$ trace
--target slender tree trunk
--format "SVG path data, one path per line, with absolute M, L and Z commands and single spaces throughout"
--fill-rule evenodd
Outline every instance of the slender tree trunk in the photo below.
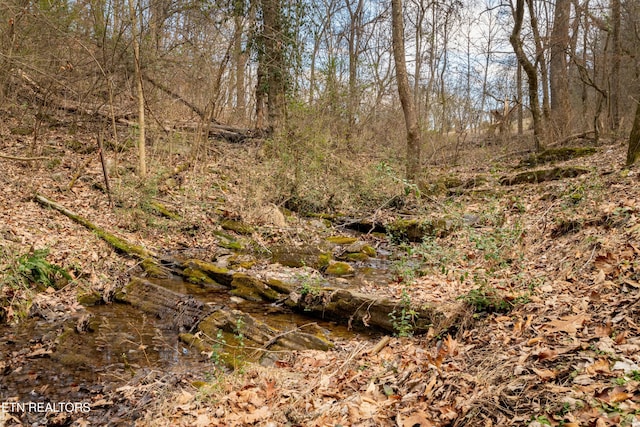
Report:
M 348 125 L 346 135 L 347 142 L 352 138 L 352 134 L 355 130 L 357 110 L 359 103 L 358 74 L 359 59 L 358 58 L 360 51 L 359 46 L 362 35 L 362 15 L 364 4 L 364 0 L 357 0 L 356 8 L 353 11 L 351 1 L 347 0 L 346 3 L 350 18 L 350 22 L 348 42 L 349 58 L 349 79 L 348 83 L 349 97 L 347 103 Z
M 635 116 L 631 132 L 629 137 L 629 141 L 626 164 L 630 166 L 636 162 L 640 156 L 640 101 L 636 107 Z
M 611 73 L 610 71 L 609 82 L 610 121 L 610 128 L 614 133 L 618 131 L 620 126 L 620 72 L 622 49 L 620 36 L 621 20 L 621 0 L 611 0 L 612 40 Z
M 529 104 L 533 120 L 534 132 L 534 143 L 536 151 L 541 151 L 544 136 L 543 118 L 540 110 L 538 80 L 537 71 L 536 67 L 527 57 L 523 47 L 523 43 L 520 37 L 521 33 L 524 16 L 525 0 L 516 0 L 516 4 L 513 10 L 514 20 L 514 27 L 509 39 L 518 60 L 524 71 L 527 76 L 528 82 Z
M 542 89 L 542 109 L 544 120 L 549 122 L 550 118 L 549 82 L 547 62 L 545 55 L 545 49 L 542 43 L 542 38 L 540 34 L 536 12 L 534 5 L 534 0 L 526 0 L 529 12 L 532 31 L 536 48 L 536 58 L 534 66 L 540 70 L 540 84 L 539 88 Z
M 516 89 L 518 106 L 517 109 L 517 121 L 518 135 L 521 136 L 523 135 L 523 104 L 522 81 L 522 67 L 520 63 L 517 63 L 517 70 L 516 83 L 517 87 Z
M 138 38 L 138 24 L 136 8 L 135 9 L 134 0 L 128 0 L 131 24 L 132 41 L 134 53 L 135 69 L 136 90 L 138 101 L 138 108 L 139 132 L 138 143 L 139 165 L 139 173 L 142 178 L 145 178 L 147 174 L 146 162 L 145 109 L 143 83 L 141 70 L 140 53 L 140 46 Z
M 266 85 L 268 108 L 269 128 L 274 134 L 278 134 L 282 130 L 286 116 L 286 82 L 285 75 L 286 71 L 283 46 L 287 41 L 283 39 L 282 24 L 282 9 L 280 0 L 262 0 L 263 28 L 264 53 L 263 60 L 265 61 L 264 68 L 266 75 Z
M 235 112 L 238 123 L 244 123 L 246 114 L 245 87 L 245 78 L 246 56 L 242 42 L 244 29 L 243 18 L 245 13 L 243 0 L 236 0 L 234 6 L 234 45 L 233 52 L 235 68 Z
M 552 126 L 556 137 L 560 138 L 566 135 L 570 130 L 570 111 L 569 88 L 566 54 L 569 47 L 569 18 L 571 6 L 570 0 L 556 0 L 556 4 L 554 14 L 554 22 L 551 35 L 550 50 L 550 87 Z
M 392 38 L 394 58 L 396 67 L 396 76 L 400 100 L 403 108 L 407 135 L 406 176 L 407 180 L 415 182 L 420 173 L 420 162 L 421 140 L 414 101 L 409 85 L 404 43 L 404 32 L 402 0 L 392 0 Z

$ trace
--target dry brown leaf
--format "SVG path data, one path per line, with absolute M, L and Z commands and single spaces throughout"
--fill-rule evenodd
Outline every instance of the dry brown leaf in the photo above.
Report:
M 199 414 L 194 423 L 194 427 L 206 427 L 212 425 L 212 419 L 206 414 Z
M 276 394 L 276 381 L 274 380 L 266 380 L 265 383 L 265 398 L 268 400 Z
M 180 405 L 184 405 L 192 401 L 194 397 L 192 394 L 184 390 L 182 390 L 180 394 L 176 397 L 176 404 Z
M 618 386 L 616 388 L 603 390 L 602 392 L 595 395 L 596 398 L 608 403 L 618 403 L 632 398 L 635 396 L 631 393 L 628 393 L 624 387 Z
M 601 358 L 595 361 L 594 363 L 587 365 L 585 369 L 586 373 L 591 374 L 605 373 L 606 374 L 610 373 L 610 364 L 608 359 Z
M 264 420 L 273 416 L 270 410 L 267 406 L 263 406 L 248 414 L 244 414 L 243 418 L 244 422 L 248 424 L 252 424 L 258 421 Z
M 538 369 L 532 366 L 532 370 L 539 376 L 541 380 L 546 381 L 548 381 L 556 378 L 557 376 L 557 371 L 553 370 L 545 369 Z
M 584 314 L 580 314 L 569 316 L 563 316 L 562 318 L 550 321 L 550 322 L 542 327 L 551 333 L 560 332 L 564 332 L 570 335 L 575 335 L 579 327 L 580 329 L 583 325 L 590 317 L 589 315 L 582 313 Z
M 556 358 L 558 354 L 559 353 L 555 350 L 547 348 L 542 349 L 536 353 L 533 354 L 536 355 L 539 360 L 552 360 Z
M 398 420 L 398 424 L 402 427 L 412 427 L 416 426 L 423 427 L 435 427 L 435 425 L 428 419 L 426 414 L 422 412 L 412 414 L 409 418 L 401 419 L 399 414 L 397 418 Z

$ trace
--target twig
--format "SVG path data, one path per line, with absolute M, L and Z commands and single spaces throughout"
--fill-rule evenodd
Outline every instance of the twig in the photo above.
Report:
M 47 160 L 50 158 L 46 157 L 24 157 L 12 156 L 0 153 L 0 158 L 9 159 L 7 160 L 26 161 L 30 161 Z

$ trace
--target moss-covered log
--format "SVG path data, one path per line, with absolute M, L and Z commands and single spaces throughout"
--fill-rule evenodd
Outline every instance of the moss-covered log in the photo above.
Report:
M 561 168 L 557 168 L 523 172 L 513 176 L 504 176 L 499 180 L 501 185 L 507 186 L 528 183 L 538 183 L 576 177 L 589 172 L 589 169 L 581 167 L 565 167 Z
M 124 239 L 116 236 L 74 212 L 40 194 L 36 194 L 34 200 L 42 205 L 56 210 L 74 221 L 90 230 L 97 236 L 106 242 L 118 252 L 125 255 L 140 259 L 143 268 L 150 277 L 162 278 L 170 275 L 170 271 L 160 264 L 156 253 L 139 245 L 132 244 Z
M 315 289 L 311 292 L 303 294 L 293 291 L 285 302 L 289 307 L 313 316 L 345 324 L 351 327 L 367 328 L 371 327 L 391 333 L 397 332 L 400 322 L 407 322 L 414 333 L 425 333 L 431 326 L 442 324 L 444 319 L 443 315 L 433 308 L 403 307 L 401 302 L 383 298 L 377 298 L 367 295 L 342 289 L 325 289 L 319 290 Z M 405 318 L 401 319 L 404 308 Z
M 588 156 L 596 153 L 597 150 L 593 147 L 561 147 L 559 148 L 552 148 L 545 150 L 540 153 L 531 155 L 520 162 L 519 167 L 531 167 L 552 162 L 565 161 L 574 158 Z

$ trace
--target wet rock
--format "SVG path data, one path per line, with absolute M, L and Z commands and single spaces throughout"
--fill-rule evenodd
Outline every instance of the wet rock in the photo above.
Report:
M 355 269 L 349 264 L 345 262 L 336 261 L 330 263 L 327 267 L 325 272 L 329 275 L 336 276 L 346 276 L 355 274 Z
M 349 236 L 331 236 L 326 239 L 328 242 L 340 245 L 348 245 L 353 243 L 359 240 L 355 237 Z

